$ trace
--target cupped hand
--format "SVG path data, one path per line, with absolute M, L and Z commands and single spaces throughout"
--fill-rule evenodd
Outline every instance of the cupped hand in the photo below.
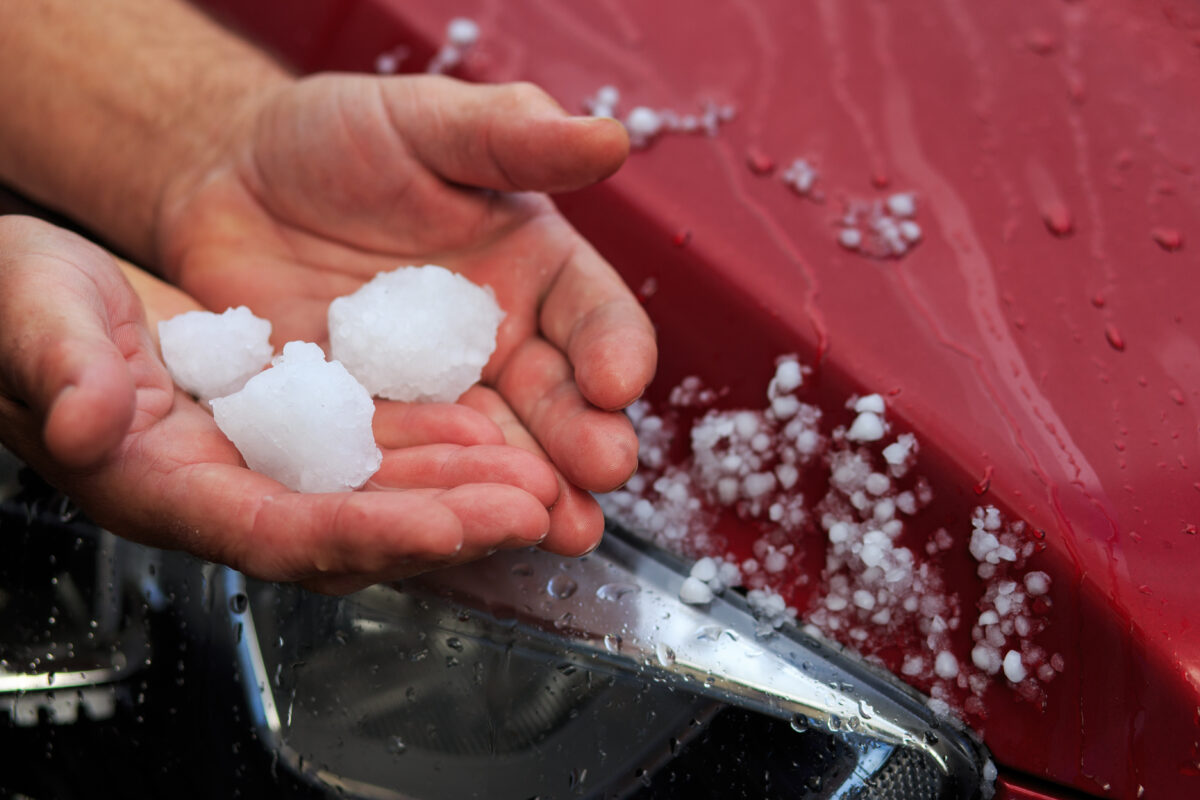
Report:
M 637 437 L 620 410 L 639 396 L 653 375 L 656 359 L 653 328 L 617 274 L 561 216 L 544 193 L 585 187 L 617 170 L 628 152 L 625 130 L 614 120 L 570 117 L 541 90 L 526 84 L 477 86 L 437 76 L 381 78 L 328 75 L 289 82 L 257 95 L 230 124 L 228 142 L 200 169 L 181 176 L 165 192 L 156 238 L 165 275 L 215 311 L 242 304 L 274 322 L 276 346 L 291 339 L 325 342 L 327 303 L 353 291 L 376 273 L 403 265 L 441 264 L 493 289 L 506 315 L 481 385 L 460 401 L 493 417 L 511 443 L 548 458 L 559 471 L 562 496 L 551 512 L 551 532 L 543 547 L 564 554 L 584 553 L 598 542 L 603 520 L 588 491 L 609 491 L 624 482 L 636 468 Z
M 313 589 L 338 593 L 477 557 L 498 548 L 536 545 L 549 530 L 548 506 L 560 501 L 556 476 L 542 458 L 506 443 L 501 427 L 476 410 L 454 405 L 413 407 L 387 403 L 375 416 L 375 434 L 384 452 L 383 466 L 364 491 L 302 495 L 250 470 L 207 412 L 174 385 L 158 357 L 149 322 L 197 307 L 186 295 L 112 258 L 107 252 L 77 236 L 30 217 L 0 217 L 0 438 L 23 459 L 76 500 L 98 524 L 145 544 L 187 551 L 263 579 L 299 581 Z

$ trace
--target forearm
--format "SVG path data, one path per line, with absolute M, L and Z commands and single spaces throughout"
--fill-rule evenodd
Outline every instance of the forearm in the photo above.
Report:
M 239 124 L 240 112 L 248 99 L 288 78 L 282 69 L 263 54 L 178 0 L 0 0 L 0 161 L 0 179 L 38 201 L 75 218 L 142 263 L 153 263 L 158 208 L 167 185 L 183 171 L 205 163 Z

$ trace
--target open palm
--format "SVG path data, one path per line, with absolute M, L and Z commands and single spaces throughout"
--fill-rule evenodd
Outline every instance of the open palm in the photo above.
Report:
M 438 263 L 492 288 L 506 316 L 482 383 L 460 401 L 497 422 L 509 443 L 547 456 L 564 477 L 544 547 L 578 554 L 594 545 L 601 531 L 601 515 L 586 492 L 612 489 L 627 479 L 636 467 L 636 439 L 624 416 L 613 412 L 637 398 L 653 374 L 656 355 L 653 330 L 636 301 L 609 265 L 569 226 L 542 192 L 575 189 L 607 176 L 623 162 L 629 143 L 615 121 L 571 119 L 539 89 L 526 85 L 482 87 L 438 77 L 390 78 L 320 76 L 292 83 L 259 98 L 230 130 L 229 144 L 204 168 L 178 178 L 165 197 L 158 235 L 161 265 L 170 278 L 206 306 L 218 310 L 243 303 L 273 322 L 275 346 L 292 339 L 326 342 L 326 309 L 333 298 L 350 293 L 375 274 L 401 265 Z M 440 414 L 390 408 L 381 413 L 405 417 L 406 435 L 426 443 L 438 442 Z M 511 474 L 513 449 L 497 450 L 493 468 Z
M 555 474 L 540 457 L 503 443 L 502 429 L 472 410 L 453 406 L 406 407 L 393 404 L 375 415 L 375 434 L 384 451 L 383 465 L 364 491 L 302 495 L 248 469 L 207 412 L 175 387 L 160 360 L 142 307 L 144 299 L 152 321 L 196 307 L 184 294 L 130 268 L 126 272 L 138 285 L 137 295 L 110 255 L 83 239 L 35 219 L 0 218 L 0 364 L 0 431 L 18 454 L 76 500 L 99 523 L 130 538 L 155 546 L 182 549 L 264 579 L 300 581 L 320 591 L 340 592 L 477 557 L 498 548 L 539 543 L 551 524 L 546 509 L 559 495 Z

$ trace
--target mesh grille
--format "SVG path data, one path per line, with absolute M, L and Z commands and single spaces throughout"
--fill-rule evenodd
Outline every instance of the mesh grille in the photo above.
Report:
M 935 767 L 926 760 L 918 751 L 898 747 L 878 771 L 866 781 L 863 789 L 857 796 L 858 800 L 949 800 L 949 793 Z

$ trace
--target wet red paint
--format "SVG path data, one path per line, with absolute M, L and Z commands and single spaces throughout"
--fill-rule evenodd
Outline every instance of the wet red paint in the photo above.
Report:
M 792 350 L 817 367 L 812 380 L 828 400 L 827 414 L 851 393 L 902 387 L 888 413 L 921 441 L 920 463 L 939 495 L 924 521 L 965 537 L 976 484 L 988 465 L 995 469 L 985 500 L 1047 532 L 1035 564 L 1053 577 L 1051 596 L 1039 604 L 1055 620 L 1038 644 L 1064 655 L 1066 671 L 1046 687 L 1045 709 L 998 684 L 986 693 L 986 716 L 973 719 L 1000 764 L 1098 796 L 1199 797 L 1191 710 L 1200 705 L 1200 626 L 1194 625 L 1195 565 L 1200 562 L 1200 536 L 1184 535 L 1197 507 L 1196 479 L 1183 466 L 1200 462 L 1196 404 L 1175 401 L 1200 393 L 1200 254 L 1185 241 L 1200 227 L 1200 187 L 1193 165 L 1200 110 L 1195 29 L 1166 19 L 1162 3 L 979 3 L 957 0 L 907 6 L 822 0 L 800 6 L 785 0 L 625 3 L 619 23 L 605 5 L 463 0 L 453 11 L 479 20 L 490 57 L 471 77 L 492 80 L 534 79 L 570 109 L 607 82 L 621 88 L 623 104 L 684 109 L 710 98 L 736 103 L 739 115 L 716 136 L 663 136 L 602 187 L 560 199 L 561 207 L 636 287 L 655 276 L 659 290 L 647 303 L 662 344 L 658 398 L 688 373 L 729 388 L 728 406 L 758 404 L 775 355 Z M 406 67 L 419 65 L 441 38 L 450 11 L 433 2 L 315 0 L 300 13 L 281 0 L 251 4 L 209 1 L 247 16 L 302 66 L 370 70 L 375 55 L 402 42 L 414 48 Z M 881 263 L 838 248 L 833 220 L 839 197 L 879 196 L 890 186 L 918 192 L 922 246 L 896 262 Z M 818 160 L 829 206 L 820 207 L 755 177 L 745 163 L 751 148 Z M 965 555 L 952 579 L 969 604 L 980 589 Z M 682 218 L 697 235 L 684 248 L 672 244 Z M 1011 799 L 1053 796 L 1006 788 Z M 1195 14 L 1172 0 L 1178 21 Z M 819 570 L 819 547 L 804 567 Z

